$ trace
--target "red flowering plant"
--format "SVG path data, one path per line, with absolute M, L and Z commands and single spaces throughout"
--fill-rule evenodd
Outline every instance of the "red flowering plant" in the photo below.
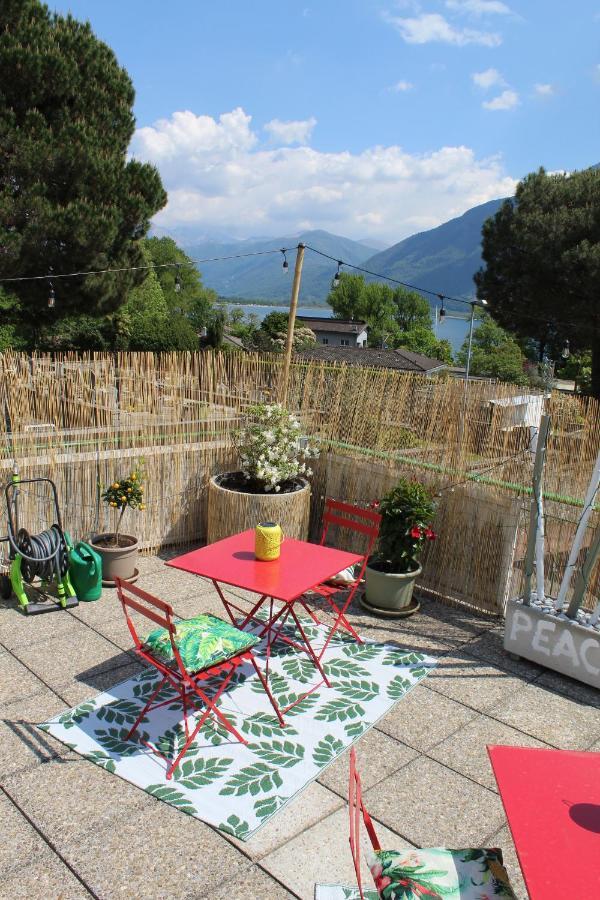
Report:
M 436 535 L 430 526 L 436 510 L 432 495 L 428 488 L 420 482 L 401 479 L 398 483 L 380 502 L 376 501 L 370 505 L 382 515 L 378 545 L 378 551 L 374 561 L 378 570 L 391 573 L 402 574 L 414 571 L 418 568 L 417 558 L 426 542 L 435 539 Z

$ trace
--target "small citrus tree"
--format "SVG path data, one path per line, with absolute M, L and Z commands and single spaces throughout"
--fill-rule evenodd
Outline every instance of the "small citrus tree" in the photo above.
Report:
M 127 508 L 144 510 L 146 506 L 144 502 L 144 488 L 142 484 L 143 473 L 138 466 L 127 478 L 116 480 L 103 492 L 102 498 L 111 508 L 119 510 L 117 522 L 114 534 L 114 546 L 119 546 L 119 539 L 121 524 Z

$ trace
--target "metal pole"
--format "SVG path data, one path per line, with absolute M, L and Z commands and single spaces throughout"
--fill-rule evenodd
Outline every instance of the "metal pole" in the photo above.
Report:
M 463 442 L 467 404 L 468 386 L 472 352 L 472 344 L 474 325 L 475 303 L 471 302 L 471 309 L 468 348 L 466 364 L 465 381 L 461 416 L 460 420 L 458 442 L 458 449 L 459 453 Z
M 298 243 L 297 252 L 291 298 L 285 351 L 281 393 L 281 403 L 285 406 L 287 398 L 291 360 L 293 345 L 294 331 L 296 314 L 301 281 L 301 277 L 305 248 L 304 243 Z

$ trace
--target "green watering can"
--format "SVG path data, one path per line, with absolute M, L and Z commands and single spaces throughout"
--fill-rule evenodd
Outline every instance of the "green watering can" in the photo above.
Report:
M 102 591 L 102 561 L 100 555 L 93 550 L 89 545 L 83 542 L 78 542 L 70 552 L 69 563 L 69 576 L 76 595 L 79 601 L 93 601 L 100 598 Z

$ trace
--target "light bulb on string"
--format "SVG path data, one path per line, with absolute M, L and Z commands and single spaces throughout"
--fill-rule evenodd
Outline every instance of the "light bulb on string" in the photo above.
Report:
M 567 338 L 564 342 L 563 349 L 562 347 L 561 355 L 564 360 L 568 359 L 570 355 L 570 343 L 568 339 Z
M 337 266 L 337 270 L 332 281 L 332 288 L 338 288 L 340 281 L 340 270 L 342 265 L 342 261 L 338 261 Z
M 439 319 L 441 323 L 446 316 L 446 312 L 444 304 L 445 296 L 440 294 L 438 296 L 441 302 L 441 307 L 439 311 Z
M 55 303 L 56 297 L 54 288 L 53 283 L 50 278 L 48 282 L 49 288 L 48 293 L 47 304 L 48 308 L 52 309 L 55 307 Z M 52 266 L 49 270 L 51 275 L 53 272 Z
M 285 249 L 281 249 L 281 251 L 280 251 L 283 255 L 283 262 L 282 267 L 284 274 L 288 274 L 289 269 L 289 265 L 287 260 L 286 253 Z
M 180 293 L 182 287 L 180 275 L 180 267 L 181 266 L 177 265 L 174 289 L 176 293 Z

